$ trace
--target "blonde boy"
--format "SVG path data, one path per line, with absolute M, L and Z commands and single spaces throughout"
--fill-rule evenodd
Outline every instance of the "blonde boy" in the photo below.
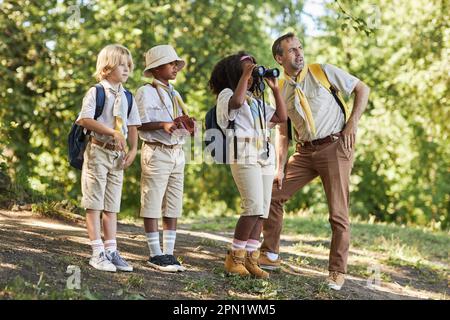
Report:
M 144 76 L 153 78 L 151 82 L 138 89 L 136 99 L 143 126 L 139 128 L 139 135 L 143 142 L 141 158 L 141 216 L 144 220 L 144 227 L 150 252 L 149 264 L 158 270 L 170 272 L 185 271 L 184 267 L 179 263 L 173 254 L 175 244 L 177 219 L 181 216 L 183 192 L 185 158 L 182 146 L 184 142 L 184 136 L 180 135 L 174 120 L 187 112 L 180 95 L 168 81 L 175 80 L 178 72 L 184 67 L 185 63 L 168 44 L 152 47 L 145 55 L 146 67 L 144 71 Z M 161 251 L 158 226 L 158 219 L 162 217 L 163 230 L 163 251 Z
M 131 110 L 128 116 L 128 103 L 123 86 L 134 66 L 129 50 L 119 44 L 111 44 L 102 49 L 98 56 L 95 76 L 99 80 L 105 91 L 105 100 L 103 113 L 94 121 L 96 105 L 96 87 L 89 89 L 83 100 L 82 109 L 76 123 L 90 131 L 89 140 L 84 156 L 84 161 L 82 171 L 82 205 L 86 210 L 86 222 L 88 234 L 93 252 L 89 264 L 96 269 L 113 272 L 117 270 L 126 271 L 132 271 L 132 267 L 122 258 L 117 250 L 116 238 L 117 222 L 117 215 L 120 210 L 120 206 L 123 178 L 123 170 L 129 167 L 135 158 L 137 151 L 137 129 L 141 124 L 136 103 L 133 98 Z M 100 217 L 101 212 L 105 243 L 102 242 Z

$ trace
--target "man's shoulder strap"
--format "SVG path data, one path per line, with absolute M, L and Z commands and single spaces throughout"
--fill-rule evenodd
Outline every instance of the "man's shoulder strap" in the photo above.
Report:
M 330 90 L 331 84 L 328 79 L 320 64 L 314 63 L 308 65 L 308 68 L 311 72 L 315 79 L 321 83 L 327 90 Z
M 349 114 L 348 107 L 340 92 L 331 84 L 323 69 L 321 65 L 316 63 L 308 64 L 308 68 L 311 72 L 315 79 L 321 83 L 323 87 L 325 87 L 334 97 L 336 101 L 341 108 L 347 121 Z

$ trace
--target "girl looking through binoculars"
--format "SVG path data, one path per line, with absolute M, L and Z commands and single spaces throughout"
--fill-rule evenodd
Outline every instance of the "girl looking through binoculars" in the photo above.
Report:
M 252 275 L 259 278 L 268 278 L 269 274 L 261 269 L 258 264 L 260 237 L 262 229 L 262 221 L 268 217 L 273 182 L 275 170 L 275 158 L 274 149 L 269 140 L 269 122 L 276 123 L 285 122 L 287 118 L 287 110 L 278 87 L 277 77 L 279 73 L 277 69 L 268 69 L 257 65 L 254 57 L 243 51 L 226 57 L 217 63 L 212 72 L 209 82 L 209 86 L 217 97 L 217 123 L 223 131 L 229 130 L 231 123 L 236 142 L 230 153 L 234 161 L 230 164 L 231 172 L 240 194 L 242 211 L 236 225 L 232 245 L 225 258 L 225 269 L 227 273 L 237 274 L 244 276 Z M 263 93 L 266 84 L 271 88 L 275 101 L 275 108 L 268 104 L 264 104 Z

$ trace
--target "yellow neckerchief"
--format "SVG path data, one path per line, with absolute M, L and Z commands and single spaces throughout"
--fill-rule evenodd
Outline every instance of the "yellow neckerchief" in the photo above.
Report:
M 188 115 L 187 109 L 180 95 L 178 94 L 168 86 L 155 79 L 152 83 L 152 85 L 156 90 L 161 101 L 167 109 L 167 107 L 164 101 L 164 100 L 159 91 L 159 88 L 161 88 L 168 93 L 169 96 L 172 102 L 173 112 L 173 118 L 177 118 L 178 116 L 178 107 L 180 107 L 183 113 L 183 114 Z
M 315 137 L 316 131 L 315 125 L 310 106 L 304 93 L 300 88 L 300 84 L 305 78 L 308 72 L 308 65 L 305 64 L 304 68 L 302 70 L 299 75 L 295 79 L 295 81 L 284 72 L 280 80 L 279 84 L 281 89 L 288 83 L 289 84 L 295 86 L 295 93 L 299 100 L 302 108 L 306 116 L 306 121 L 308 129 Z
M 111 86 L 108 88 L 113 94 L 115 98 L 113 106 L 114 122 L 114 130 L 120 133 L 125 140 L 124 129 L 124 120 L 122 117 L 122 111 L 121 113 L 122 107 L 123 90 L 123 87 L 120 83 L 117 89 L 116 89 Z M 128 147 L 126 144 L 125 149 L 125 153 L 128 153 Z

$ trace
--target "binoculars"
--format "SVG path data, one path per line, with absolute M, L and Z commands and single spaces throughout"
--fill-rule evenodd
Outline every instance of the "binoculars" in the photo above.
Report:
M 263 66 L 257 66 L 253 69 L 252 74 L 252 76 L 255 78 L 262 77 L 271 78 L 275 78 L 279 77 L 280 73 L 279 69 L 275 68 L 271 69 L 268 69 Z

